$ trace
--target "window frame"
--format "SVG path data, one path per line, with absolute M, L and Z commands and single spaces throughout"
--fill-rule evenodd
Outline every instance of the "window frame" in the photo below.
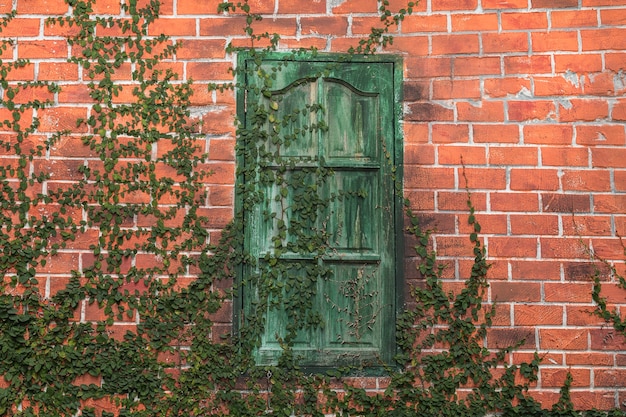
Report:
M 396 337 L 395 327 L 398 316 L 403 311 L 404 273 L 404 212 L 403 183 L 404 148 L 402 123 L 403 117 L 403 59 L 395 55 L 354 55 L 331 53 L 303 52 L 294 53 L 284 52 L 263 52 L 262 61 L 284 60 L 308 62 L 336 62 L 343 66 L 353 63 L 389 63 L 393 65 L 393 105 L 391 118 L 393 122 L 393 152 L 389 153 L 395 177 L 390 181 L 394 184 L 393 225 L 395 253 L 394 266 L 395 293 L 390 298 L 395 304 L 393 311 L 394 326 L 390 340 L 383 340 L 381 349 L 385 354 L 383 366 L 369 366 L 358 371 L 362 374 L 380 375 L 387 366 L 394 366 L 393 358 L 396 353 Z M 233 331 L 236 336 L 240 334 L 243 324 L 244 295 L 242 285 L 244 269 L 240 264 L 236 271 L 233 307 Z M 239 123 L 245 123 L 246 117 L 247 84 L 245 79 L 236 79 L 236 115 Z M 244 223 L 245 216 L 242 196 L 240 190 L 243 184 L 242 174 L 238 173 L 235 184 L 235 217 Z M 237 54 L 237 68 L 244 68 L 247 60 L 253 59 L 257 56 L 255 52 L 243 51 Z M 323 372 L 328 370 L 329 366 L 307 366 L 303 368 L 309 372 Z M 243 164 L 242 152 L 237 152 L 236 159 L 237 168 Z M 239 72 L 237 77 L 246 77 L 245 73 Z M 247 226 L 242 224 L 243 229 Z

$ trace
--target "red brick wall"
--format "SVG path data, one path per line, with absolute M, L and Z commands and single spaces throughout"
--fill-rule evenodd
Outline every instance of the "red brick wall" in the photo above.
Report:
M 413 15 L 402 21 L 389 52 L 404 56 L 405 193 L 422 219 L 436 230 L 432 243 L 446 264 L 451 289 L 461 282 L 471 264 L 463 163 L 492 265 L 490 299 L 499 301 L 497 320 L 487 339 L 489 346 L 503 346 L 525 336 L 526 342 L 512 360 L 528 359 L 535 349 L 545 356 L 536 393 L 550 405 L 569 370 L 574 374 L 574 401 L 578 407 L 614 407 L 626 399 L 626 358 L 620 338 L 588 312 L 592 309 L 590 276 L 593 272 L 584 249 L 585 244 L 610 261 L 623 256 L 618 236 L 626 231 L 626 0 L 421 0 Z M 151 25 L 150 34 L 164 33 L 183 45 L 175 60 L 163 64 L 196 81 L 194 104 L 202 115 L 214 175 L 208 180 L 209 196 L 207 210 L 215 221 L 211 226 L 216 233 L 232 215 L 234 171 L 234 93 L 206 93 L 205 83 L 231 80 L 228 70 L 236 58 L 225 53 L 226 44 L 247 45 L 242 17 L 216 14 L 218 0 L 164 0 L 162 19 Z M 88 115 L 89 107 L 81 69 L 65 60 L 73 53 L 63 36 L 69 28 L 45 26 L 46 18 L 68 12 L 64 0 L 16 0 L 18 16 L 2 33 L 18 41 L 2 58 L 30 58 L 31 65 L 11 74 L 11 80 L 59 80 L 63 90 L 54 97 L 59 106 L 40 113 L 42 136 L 75 125 L 75 119 Z M 265 14 L 257 30 L 281 33 L 281 49 L 315 46 L 322 51 L 344 51 L 379 23 L 375 0 L 250 0 L 253 10 Z M 67 281 L 68 268 L 79 268 L 89 262 L 87 238 L 48 263 L 45 279 L 48 294 Z M 89 159 L 89 152 L 81 152 L 74 137 L 55 146 L 46 162 L 58 180 L 72 181 L 77 166 Z M 117 15 L 120 10 L 117 0 L 98 0 L 97 12 Z M 610 303 L 625 303 L 624 293 L 607 285 Z M 417 279 L 409 253 L 406 264 L 406 278 Z M 119 83 L 131 82 L 128 68 L 119 72 Z M 0 4 L 0 13 L 10 11 L 11 1 Z M 91 320 L 91 309 L 83 309 L 82 319 Z M 404 2 L 393 0 L 392 10 Z

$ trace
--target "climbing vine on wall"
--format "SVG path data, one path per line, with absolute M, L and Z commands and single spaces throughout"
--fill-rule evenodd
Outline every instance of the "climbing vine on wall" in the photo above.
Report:
M 508 415 L 542 415 L 546 413 L 525 392 L 536 376 L 538 361 L 518 366 L 506 365 L 505 356 L 514 347 L 493 353 L 483 343 L 494 310 L 482 304 L 488 267 L 478 235 L 481 231 L 470 203 L 468 208 L 475 263 L 463 291 L 455 295 L 444 292 L 441 283 L 442 270 L 429 246 L 429 234 L 407 210 L 411 223 L 406 232 L 415 235 L 423 286 L 412 291 L 418 308 L 405 312 L 398 321 L 398 364 L 388 364 L 389 388 L 374 394 L 354 385 L 350 368 L 324 373 L 304 373 L 292 348 L 298 333 L 325 325 L 307 297 L 319 279 L 332 279 L 331 271 L 320 262 L 332 237 L 324 227 L 313 227 L 312 219 L 337 199 L 352 197 L 347 195 L 324 196 L 317 191 L 335 174 L 331 169 L 289 173 L 288 161 L 275 151 L 300 139 L 302 131 L 322 132 L 329 127 L 321 123 L 304 123 L 327 110 L 317 104 L 280 113 L 282 102 L 270 90 L 277 66 L 268 71 L 261 66 L 264 56 L 278 49 L 279 35 L 255 32 L 254 24 L 262 18 L 245 2 L 219 4 L 219 12 L 244 14 L 251 47 L 246 49 L 253 65 L 232 70 L 239 81 L 248 73 L 260 80 L 254 93 L 268 99 L 250 108 L 250 124 L 237 126 L 241 208 L 266 203 L 263 221 L 273 224 L 273 252 L 266 255 L 261 266 L 242 250 L 243 213 L 238 212 L 217 243 L 206 230 L 210 220 L 203 211 L 209 172 L 200 124 L 191 115 L 192 83 L 161 64 L 175 56 L 178 46 L 163 36 L 148 36 L 147 28 L 159 15 L 159 2 L 123 1 L 124 18 L 97 15 L 92 0 L 67 0 L 71 12 L 46 23 L 73 28 L 67 40 L 73 52 L 70 61 L 81 67 L 90 109 L 76 120 L 76 128 L 42 135 L 40 115 L 57 106 L 54 97 L 63 87 L 48 81 L 9 82 L 11 72 L 31 64 L 23 60 L 3 60 L 0 69 L 3 134 L 0 138 L 0 248 L 0 414 L 32 416 L 119 415 L 135 416 L 264 415 L 479 415 L 496 410 Z M 239 288 L 229 288 L 238 267 L 254 271 L 239 285 L 259 288 L 256 310 L 247 315 L 237 332 L 220 339 L 212 326 L 213 317 Z M 278 338 L 283 350 L 276 366 L 255 366 L 253 354 L 264 332 L 264 310 L 281 307 L 294 325 Z M 342 286 L 341 296 L 356 299 L 369 316 L 335 304 L 358 339 L 379 312 L 374 292 L 367 290 L 367 271 Z M 392 13 L 387 0 L 380 2 L 381 25 L 344 55 L 372 54 L 393 41 L 391 34 L 415 4 Z M 59 181 L 49 173 L 51 150 L 69 141 L 75 143 L 87 160 L 70 167 L 70 181 Z M 81 262 L 59 283 L 46 272 L 52 258 L 69 257 L 71 247 L 82 244 Z M 287 251 L 308 254 L 312 260 L 305 264 L 281 263 L 281 255 Z M 116 73 L 130 67 L 132 82 L 118 83 Z M 250 88 L 232 83 L 210 86 L 214 89 Z M 259 192 L 259 185 L 274 191 L 271 199 Z M 557 415 L 572 411 L 561 405 L 552 411 Z M 2 20 L 2 28 L 16 15 L 12 13 Z M 325 76 L 326 67 L 308 82 Z M 49 99 L 33 100 L 34 91 Z M 4 39 L 0 48 L 7 49 L 10 42 Z M 280 275 L 294 278 L 285 284 Z M 228 52 L 240 51 L 229 45 Z

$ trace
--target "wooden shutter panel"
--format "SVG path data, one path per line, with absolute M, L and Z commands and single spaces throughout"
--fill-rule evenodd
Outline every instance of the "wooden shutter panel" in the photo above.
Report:
M 293 200 L 318 198 L 329 203 L 320 205 L 314 213 L 298 213 L 298 220 L 314 231 L 324 230 L 328 237 L 326 252 L 317 260 L 303 251 L 282 253 L 278 260 L 287 272 L 275 281 L 288 288 L 291 280 L 307 280 L 306 270 L 314 263 L 321 263 L 327 274 L 299 287 L 309 301 L 313 316 L 319 316 L 322 324 L 318 329 L 300 330 L 292 346 L 302 366 L 329 367 L 343 365 L 373 366 L 391 362 L 395 336 L 397 240 L 395 230 L 398 212 L 394 174 L 397 122 L 397 61 L 369 60 L 341 63 L 323 57 L 312 60 L 292 60 L 284 65 L 273 80 L 271 98 L 251 93 L 260 80 L 252 74 L 246 81 L 248 88 L 247 107 L 262 103 L 268 108 L 275 103 L 280 103 L 275 116 L 280 120 L 290 117 L 293 122 L 284 125 L 280 135 L 289 139 L 289 146 L 276 146 L 269 142 L 264 150 L 274 152 L 290 162 L 290 168 L 284 171 L 270 164 L 259 171 L 258 177 L 289 176 L 290 181 L 300 184 L 282 197 L 280 187 L 255 178 L 264 200 L 244 212 L 246 249 L 258 262 L 257 268 L 272 271 L 265 262 L 274 249 L 272 238 L 277 232 L 277 220 L 268 214 L 299 203 Z M 282 305 L 269 305 L 263 312 L 254 311 L 260 289 L 251 285 L 244 288 L 242 309 L 245 315 L 264 315 L 265 329 L 260 347 L 256 353 L 257 364 L 273 364 L 282 351 L 279 342 L 291 323 Z M 269 72 L 285 63 L 279 56 L 263 61 L 263 69 Z M 316 185 L 316 170 L 332 170 L 333 174 Z M 294 118 L 294 110 L 319 106 L 323 111 L 301 112 Z M 283 221 L 290 222 L 295 214 L 287 212 Z M 244 112 L 242 119 L 247 123 L 250 112 Z M 258 271 L 244 269 L 243 274 L 253 274 Z M 324 127 L 320 129 L 307 129 L 312 125 Z

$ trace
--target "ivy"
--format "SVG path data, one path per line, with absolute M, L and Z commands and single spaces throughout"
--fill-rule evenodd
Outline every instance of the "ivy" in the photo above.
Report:
M 309 373 L 301 368 L 293 344 L 299 333 L 325 326 L 312 304 L 317 282 L 333 275 L 321 261 L 333 237 L 324 227 L 315 227 L 315 218 L 336 200 L 367 197 L 366 189 L 326 195 L 320 192 L 335 173 L 331 168 L 310 167 L 294 171 L 294 160 L 279 153 L 306 135 L 327 131 L 319 116 L 328 110 L 316 103 L 291 110 L 271 91 L 277 72 L 288 67 L 290 58 L 318 52 L 298 50 L 270 70 L 262 65 L 264 57 L 278 49 L 279 35 L 255 32 L 254 24 L 262 19 L 247 1 L 219 3 L 218 12 L 244 14 L 250 47 L 244 49 L 252 64 L 233 69 L 237 82 L 210 86 L 211 90 L 242 89 L 264 99 L 249 107 L 248 124 L 237 123 L 238 189 L 242 210 L 264 203 L 263 221 L 273 225 L 272 248 L 259 263 L 243 250 L 244 211 L 237 212 L 216 243 L 206 229 L 211 220 L 202 214 L 210 174 L 202 136 L 191 112 L 192 82 L 159 64 L 173 59 L 180 45 L 163 36 L 148 36 L 147 27 L 158 18 L 160 2 L 123 1 L 123 18 L 94 13 L 94 0 L 67 0 L 71 13 L 47 20 L 47 24 L 75 28 L 67 39 L 74 53 L 69 61 L 81 67 L 90 99 L 88 114 L 75 122 L 82 134 L 66 130 L 41 137 L 39 113 L 56 105 L 53 98 L 63 87 L 49 81 L 9 82 L 11 72 L 29 65 L 24 59 L 0 61 L 1 106 L 7 116 L 2 121 L 0 187 L 0 416 L 87 416 L 330 415 L 388 416 L 427 415 L 474 416 L 497 412 L 507 416 L 580 415 L 571 407 L 568 378 L 558 405 L 546 411 L 528 395 L 529 384 L 536 380 L 539 358 L 528 364 L 510 365 L 505 359 L 515 346 L 492 352 L 483 342 L 496 310 L 484 303 L 489 265 L 480 241 L 480 225 L 468 198 L 474 265 L 463 289 L 456 295 L 445 292 L 442 282 L 443 267 L 430 247 L 430 235 L 407 207 L 408 234 L 414 235 L 422 284 L 411 292 L 413 308 L 397 319 L 397 363 L 386 368 L 390 383 L 384 392 L 372 393 L 354 384 L 355 368 L 340 368 L 327 373 Z M 392 42 L 392 29 L 414 10 L 415 1 L 394 13 L 386 0 L 380 2 L 381 25 L 341 58 L 347 63 L 357 54 L 373 54 Z M 264 332 L 264 313 L 269 310 L 283 310 L 291 323 L 278 341 L 283 349 L 276 366 L 256 366 L 253 354 Z M 376 316 L 375 293 L 368 291 L 366 274 L 347 281 L 340 296 L 358 300 L 370 316 L 333 304 L 347 316 L 352 337 L 357 337 Z M 58 181 L 47 171 L 51 148 L 76 138 L 90 158 L 73 172 L 73 181 Z M 258 288 L 256 303 L 241 320 L 237 333 L 220 334 L 213 321 L 228 308 L 244 286 Z M 80 248 L 81 264 L 68 266 L 67 277 L 50 276 L 45 269 L 73 252 L 68 248 Z M 130 65 L 132 83 L 119 84 L 115 76 L 124 65 Z M 311 84 L 333 70 L 331 63 L 305 81 Z M 306 261 L 284 262 L 286 252 L 308 256 Z M 247 279 L 233 286 L 236 272 L 248 268 Z M 16 16 L 14 11 L 0 20 L 0 29 Z M 273 190 L 271 199 L 258 190 L 262 187 Z M 10 47 L 10 40 L 2 39 L 0 52 Z M 251 73 L 259 83 L 242 83 Z M 28 99 L 43 91 L 48 99 Z M 62 285 L 50 284 L 56 278 L 67 280 Z M 243 51 L 228 44 L 227 53 Z

